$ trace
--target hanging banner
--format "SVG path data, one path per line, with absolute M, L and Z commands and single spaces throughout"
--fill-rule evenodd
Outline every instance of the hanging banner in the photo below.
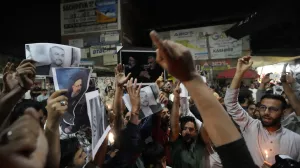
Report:
M 96 5 L 97 21 L 99 23 L 106 23 L 117 22 L 117 5 L 116 0 L 105 0 L 107 1 L 102 1 L 100 2 L 96 1 Z
M 193 29 L 186 29 L 182 30 L 170 31 L 170 40 L 172 40 L 185 46 L 190 49 L 191 52 L 194 58 L 194 60 L 208 59 L 208 54 L 206 41 L 205 32 L 201 31 L 201 28 L 195 28 Z
M 119 24 L 115 23 L 103 24 L 97 22 L 97 16 L 96 9 L 95 0 L 86 0 L 84 1 L 74 2 L 61 4 L 61 35 L 66 35 L 82 33 L 86 33 L 95 31 L 104 30 L 117 29 Z

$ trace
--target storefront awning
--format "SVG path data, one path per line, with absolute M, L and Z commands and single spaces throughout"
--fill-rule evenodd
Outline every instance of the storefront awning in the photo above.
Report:
M 236 70 L 236 68 L 231 68 L 233 69 L 226 70 L 219 73 L 217 77 L 219 79 L 232 79 L 234 77 Z M 256 71 L 252 70 L 247 70 L 244 75 L 243 78 L 250 79 L 254 79 L 259 77 L 259 76 Z

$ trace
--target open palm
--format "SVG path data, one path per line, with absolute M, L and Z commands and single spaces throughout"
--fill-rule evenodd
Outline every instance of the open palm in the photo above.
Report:
M 265 84 L 269 83 L 272 79 L 270 77 L 271 73 L 266 74 L 263 78 L 262 77 L 261 83 Z
M 14 66 L 15 65 L 11 63 L 7 63 L 3 71 L 3 76 L 4 86 L 2 92 L 5 93 L 9 92 L 18 85 L 18 81 L 15 77 L 15 73 L 12 71 Z
M 12 73 L 10 72 L 5 74 L 3 80 L 4 78 L 4 83 L 5 85 L 3 89 L 3 91 L 4 93 L 9 92 L 17 86 L 18 86 L 19 82 L 15 77 L 15 73 Z
M 115 69 L 115 79 L 118 86 L 123 86 L 128 80 L 131 74 L 130 72 L 127 76 L 126 76 L 124 72 L 124 68 L 123 65 L 119 64 L 118 64 Z

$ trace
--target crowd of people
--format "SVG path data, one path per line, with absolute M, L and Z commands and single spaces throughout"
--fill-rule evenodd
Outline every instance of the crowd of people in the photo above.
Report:
M 166 81 L 160 75 L 154 84 L 159 88 L 158 101 L 164 107 L 161 111 L 141 120 L 139 116 L 141 109 L 141 99 L 140 92 L 142 85 L 137 83 L 137 79 L 131 76 L 133 72 L 125 74 L 123 65 L 118 64 L 115 69 L 115 88 L 110 87 L 106 89 L 107 97 L 102 99 L 106 105 L 107 118 L 112 128 L 111 132 L 114 136 L 114 141 L 109 141 L 107 136 L 93 159 L 87 152 L 85 145 L 76 137 L 61 138 L 61 125 L 62 115 L 68 110 L 68 99 L 65 95 L 69 90 L 60 90 L 50 94 L 46 89 L 34 100 L 24 100 L 24 94 L 33 87 L 36 71 L 33 60 L 25 60 L 14 70 L 9 62 L 3 72 L 4 83 L 0 98 L 0 159 L 1 167 L 10 168 L 85 168 L 94 168 L 98 167 L 111 168 L 166 168 L 167 166 L 175 168 L 249 168 L 268 167 L 277 168 L 300 168 L 300 114 L 299 99 L 295 94 L 292 87 L 295 80 L 291 74 L 283 72 L 280 84 L 284 90 L 280 95 L 267 92 L 271 79 L 267 74 L 260 83 L 253 83 L 248 87 L 242 84 L 243 75 L 249 69 L 253 63 L 250 56 L 244 56 L 238 60 L 235 75 L 230 85 L 221 88 L 209 87 L 195 69 L 192 55 L 186 47 L 172 41 L 160 39 L 154 31 L 149 35 L 157 48 L 156 63 L 177 79 L 176 82 Z M 129 95 L 132 108 L 128 112 L 122 98 L 125 92 Z M 190 100 L 184 99 L 180 96 L 183 87 L 189 92 Z M 182 107 L 184 100 L 189 105 L 185 113 Z

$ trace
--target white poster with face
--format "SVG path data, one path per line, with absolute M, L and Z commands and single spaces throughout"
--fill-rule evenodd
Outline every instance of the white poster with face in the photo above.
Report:
M 273 88 L 273 94 L 280 95 L 282 95 L 283 91 L 284 91 L 282 86 L 275 85 Z
M 105 106 L 101 100 L 100 101 L 100 96 L 98 91 L 94 91 L 85 94 L 87 105 L 87 109 L 92 131 L 92 149 L 93 159 L 94 159 L 97 152 L 104 141 L 110 130 L 111 129 L 107 122 L 107 119 L 105 110 Z
M 81 56 L 81 52 L 80 48 L 69 46 L 57 44 L 47 43 L 35 43 L 31 44 L 25 44 L 26 59 L 31 59 L 35 61 L 36 61 L 37 70 L 37 75 L 48 75 L 52 76 L 52 73 L 51 68 L 56 67 L 78 67 L 80 63 Z
M 296 92 L 294 92 L 298 99 L 300 98 L 300 60 L 295 60 L 294 62 L 290 63 L 289 64 L 290 71 L 292 72 L 294 79 L 295 77 L 296 82 L 295 82 L 293 90 Z
M 156 86 L 145 86 L 147 87 L 143 87 L 140 92 L 140 109 L 141 109 L 139 118 L 141 119 L 149 116 L 153 114 L 162 110 L 162 106 L 161 104 L 157 102 L 155 97 L 158 97 L 158 92 L 155 91 Z M 123 98 L 125 105 L 130 112 L 132 108 L 132 106 L 130 100 L 130 98 L 128 94 L 124 94 Z
M 180 109 L 180 114 L 183 114 L 181 115 L 186 116 L 188 114 L 189 110 L 188 97 L 180 97 L 180 107 L 179 111 Z

